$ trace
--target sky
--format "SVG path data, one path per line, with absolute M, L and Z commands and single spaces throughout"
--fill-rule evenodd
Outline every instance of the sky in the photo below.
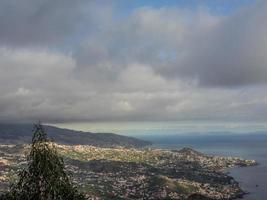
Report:
M 267 2 L 263 0 L 151 0 L 144 1 L 106 0 L 0 0 L 0 122 L 29 122 L 40 120 L 46 123 L 65 123 L 115 121 L 177 121 L 181 120 L 260 121 L 267 122 Z

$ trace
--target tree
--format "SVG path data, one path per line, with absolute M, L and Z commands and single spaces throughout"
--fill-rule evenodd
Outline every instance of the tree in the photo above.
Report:
M 77 188 L 73 185 L 65 169 L 63 159 L 59 156 L 55 147 L 53 143 L 47 139 L 47 135 L 44 130 L 40 123 L 35 125 L 35 129 L 32 140 L 31 149 L 29 154 L 27 158 L 28 164 L 26 168 L 19 173 L 19 178 L 16 184 L 11 187 L 9 192 L 1 196 L 0 195 L 0 199 L 9 200 L 84 200 L 86 199 L 84 195 L 78 192 Z

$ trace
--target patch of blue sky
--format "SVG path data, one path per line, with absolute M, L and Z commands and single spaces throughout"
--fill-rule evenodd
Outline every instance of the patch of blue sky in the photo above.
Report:
M 244 6 L 254 3 L 257 0 L 120 0 L 116 1 L 116 4 L 119 11 L 120 11 L 122 15 L 126 15 L 131 13 L 133 10 L 138 9 L 144 7 L 158 8 L 165 7 L 175 7 L 184 9 L 188 9 L 195 10 L 201 7 L 208 9 L 212 14 L 219 15 L 227 15 Z

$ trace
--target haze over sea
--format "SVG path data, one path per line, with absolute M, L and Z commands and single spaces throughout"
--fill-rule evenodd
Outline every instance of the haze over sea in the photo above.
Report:
M 267 123 L 259 123 L 247 122 L 243 123 L 237 122 L 205 122 L 201 121 L 197 122 L 190 122 L 113 122 L 83 123 L 55 124 L 56 126 L 78 130 L 96 132 L 110 132 L 135 137 L 153 142 L 153 147 L 172 149 L 186 147 L 191 147 L 205 153 L 214 155 L 233 156 L 237 156 L 248 159 L 255 159 L 260 165 L 253 167 L 231 169 L 230 172 L 233 177 L 238 181 L 243 189 L 251 194 L 244 196 L 244 200 L 263 200 L 267 196 L 267 192 L 266 188 L 267 184 Z

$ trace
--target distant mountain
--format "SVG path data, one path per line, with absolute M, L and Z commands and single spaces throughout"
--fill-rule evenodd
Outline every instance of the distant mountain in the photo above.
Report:
M 111 133 L 96 133 L 77 131 L 67 129 L 57 128 L 58 127 L 44 125 L 44 128 L 47 133 L 49 138 L 56 142 L 61 144 L 76 145 L 92 145 L 100 147 L 113 147 L 117 146 L 128 147 L 143 147 L 151 144 L 152 143 L 142 140 L 131 137 L 124 136 Z M 29 143 L 31 140 L 33 132 L 33 124 L 0 124 L 0 143 Z

